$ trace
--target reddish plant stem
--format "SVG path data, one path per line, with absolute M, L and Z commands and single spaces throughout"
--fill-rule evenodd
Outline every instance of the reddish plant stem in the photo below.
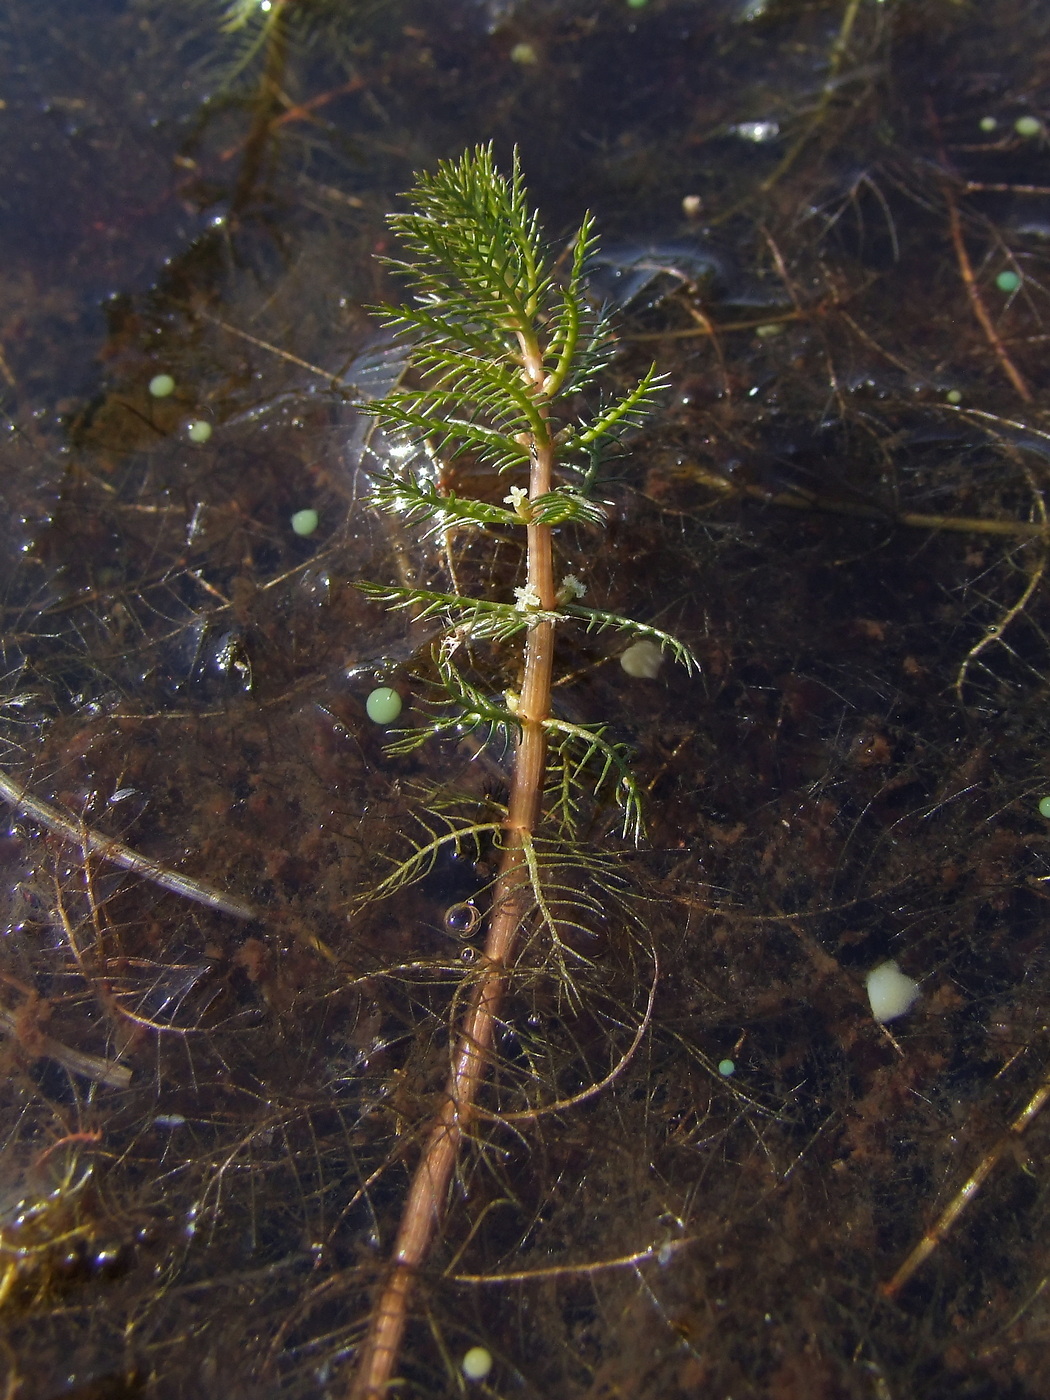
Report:
M 1006 376 L 1024 402 L 1032 402 L 1032 394 L 1024 378 L 1011 359 L 999 335 L 982 297 L 965 244 L 959 212 L 949 184 L 944 181 L 943 188 L 949 214 L 949 230 L 959 269 L 974 315 Z
M 546 722 L 549 712 L 554 646 L 554 623 L 538 619 L 527 631 L 522 688 L 517 707 L 520 729 L 506 823 L 506 844 L 495 886 L 480 977 L 474 988 L 459 1033 L 443 1103 L 425 1143 L 403 1210 L 389 1270 L 375 1305 L 350 1392 L 350 1400 L 384 1400 L 396 1370 L 414 1281 L 439 1229 L 462 1139 L 475 1116 L 478 1093 L 483 1082 L 520 929 L 533 900 L 525 856 L 539 819 L 546 764 Z M 556 608 L 551 530 L 547 525 L 527 525 L 528 588 L 544 611 Z M 533 499 L 550 491 L 555 456 L 550 436 L 543 442 L 533 442 L 529 497 Z M 532 365 L 526 360 L 526 373 L 536 383 Z
M 950 236 L 958 267 L 973 313 L 1002 369 L 1018 394 L 1026 402 L 1032 402 L 1032 394 L 1024 378 L 1011 360 L 985 304 L 967 251 L 959 209 L 952 188 L 954 173 L 950 177 L 951 166 L 945 149 L 938 115 L 931 98 L 927 96 L 926 102 L 928 119 L 938 147 L 941 164 L 946 173 L 940 182 L 948 214 Z

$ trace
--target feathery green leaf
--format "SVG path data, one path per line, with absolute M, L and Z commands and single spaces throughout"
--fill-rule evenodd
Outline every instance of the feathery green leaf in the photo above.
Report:
M 656 396 L 668 384 L 665 376 L 658 374 L 654 363 L 636 386 L 626 394 L 607 406 L 585 429 L 573 431 L 568 440 L 569 449 L 585 447 L 602 439 L 618 436 L 628 428 L 640 424 L 649 414 Z
M 354 585 L 366 595 L 387 603 L 395 610 L 418 607 L 417 622 L 439 617 L 449 629 L 455 628 L 476 639 L 506 640 L 525 630 L 537 620 L 559 621 L 561 613 L 422 589 L 388 586 L 360 582 Z
M 520 732 L 521 723 L 511 712 L 473 685 L 453 664 L 446 648 L 439 646 L 434 648 L 437 679 L 431 683 L 433 694 L 418 702 L 431 711 L 420 728 L 399 730 L 385 748 L 389 754 L 405 754 L 416 750 L 431 737 L 464 737 L 481 729 L 485 731 L 483 747 L 493 743 L 498 744 L 505 753 Z
M 564 615 L 584 620 L 587 631 L 602 631 L 610 629 L 630 632 L 640 637 L 653 641 L 671 653 L 672 657 L 690 674 L 700 671 L 700 663 L 691 651 L 674 636 L 651 625 L 618 615 L 566 603 L 562 610 Z
M 622 746 L 613 744 L 604 738 L 605 726 L 584 726 L 552 718 L 544 723 L 552 739 L 552 748 L 562 761 L 554 810 L 562 825 L 571 833 L 576 832 L 579 807 L 577 795 L 588 769 L 596 767 L 598 772 L 591 785 L 595 797 L 599 799 L 612 781 L 612 798 L 623 811 L 623 836 L 640 845 L 644 830 L 641 792 L 630 768 L 627 752 Z M 571 749 L 580 750 L 576 756 L 569 758 Z
M 557 526 L 570 521 L 604 528 L 608 522 L 606 513 L 602 506 L 588 497 L 564 485 L 529 501 L 529 508 L 532 521 L 553 526 Z
M 384 323 L 405 345 L 413 377 L 366 406 L 387 430 L 426 442 L 429 454 L 450 463 L 462 452 L 481 465 L 536 480 L 535 467 L 545 456 L 544 479 L 553 453 L 560 473 L 577 480 L 534 495 L 515 484 L 504 506 L 459 495 L 408 469 L 376 477 L 373 498 L 379 508 L 419 527 L 423 540 L 445 530 L 606 525 L 606 508 L 590 494 L 603 450 L 643 420 L 665 382 L 653 366 L 632 389 L 564 427 L 566 398 L 590 387 L 610 361 L 616 343 L 605 314 L 589 304 L 583 270 L 597 247 L 593 219 L 585 214 L 573 244 L 570 271 L 560 282 L 545 249 L 536 213 L 529 208 L 517 154 L 508 178 L 495 169 L 490 146 L 482 146 L 417 177 L 409 211 L 390 216 L 403 253 L 391 266 L 405 276 L 415 300 L 408 306 L 381 309 Z M 531 587 L 517 587 L 513 603 L 423 588 L 359 584 L 364 594 L 440 626 L 444 635 L 434 649 L 435 674 L 415 710 L 422 721 L 393 735 L 388 752 L 408 754 L 430 737 L 480 735 L 483 743 L 514 744 L 526 725 L 499 696 L 487 693 L 458 664 L 471 640 L 509 641 L 539 623 L 581 622 L 590 631 L 615 629 L 657 642 L 691 673 L 698 664 L 689 649 L 658 627 L 566 601 L 583 589 L 567 574 L 554 609 L 542 610 Z M 623 836 L 638 842 L 642 836 L 642 801 L 627 749 L 607 738 L 607 727 L 546 718 L 548 757 L 544 786 L 545 817 L 560 834 L 555 842 L 517 828 L 514 837 L 533 896 L 529 927 L 546 930 L 552 954 L 570 985 L 570 930 L 592 927 L 616 881 L 608 872 L 593 886 L 579 878 L 581 866 L 592 874 L 601 861 L 573 844 L 595 802 L 615 802 L 622 810 Z M 443 848 L 485 838 L 501 849 L 505 840 L 500 822 L 466 822 L 436 813 L 423 820 L 423 835 L 375 891 L 382 896 L 428 874 Z
M 517 513 L 476 499 L 457 496 L 454 492 L 442 493 L 430 482 L 421 483 L 409 477 L 382 476 L 374 478 L 372 501 L 378 508 L 409 521 L 425 523 L 427 527 L 420 538 L 425 540 L 440 532 L 463 528 L 482 528 L 487 525 L 521 526 L 521 518 Z

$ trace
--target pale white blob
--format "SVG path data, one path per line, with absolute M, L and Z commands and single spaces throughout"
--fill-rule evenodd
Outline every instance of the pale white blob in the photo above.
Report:
M 887 961 L 874 968 L 867 976 L 866 987 L 874 1019 L 881 1023 L 892 1020 L 905 1014 L 914 1006 L 920 995 L 919 984 L 901 972 L 896 961 Z
M 620 664 L 628 675 L 635 678 L 655 679 L 659 672 L 663 657 L 662 649 L 656 642 L 644 639 L 634 643 L 623 652 L 620 658 Z
M 780 124 L 774 120 L 754 121 L 743 122 L 729 127 L 729 131 L 736 134 L 746 140 L 759 144 L 771 141 L 778 137 L 780 133 Z
M 464 1376 L 469 1380 L 479 1381 L 485 1379 L 491 1371 L 493 1360 L 491 1353 L 485 1348 L 481 1346 L 474 1346 L 467 1351 L 462 1360 L 461 1366 Z

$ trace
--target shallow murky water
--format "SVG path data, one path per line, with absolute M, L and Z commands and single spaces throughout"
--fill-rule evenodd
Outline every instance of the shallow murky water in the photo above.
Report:
M 403 1370 L 407 1395 L 1032 1397 L 1047 1392 L 1042 1091 L 1047 1081 L 1046 830 L 1046 374 L 1049 29 L 1037 6 L 925 4 L 418 4 L 287 6 L 278 24 L 223 33 L 221 8 L 112 3 L 84 9 L 14 2 L 0 21 L 2 442 L 4 915 L 0 1277 L 7 1390 L 20 1396 L 343 1395 L 416 1153 L 444 1079 L 451 1023 L 477 957 L 469 901 L 484 901 L 493 852 L 468 844 L 395 899 L 366 901 L 411 839 L 506 795 L 507 753 L 474 737 L 392 758 L 364 703 L 379 680 L 405 695 L 407 723 L 425 702 L 432 633 L 355 589 L 360 580 L 508 590 L 521 560 L 507 542 L 481 536 L 421 542 L 370 511 L 365 478 L 404 447 L 377 434 L 358 406 L 397 373 L 369 307 L 397 293 L 384 217 L 419 169 L 489 138 L 504 161 L 515 142 L 555 249 L 592 207 L 607 247 L 594 284 L 622 310 L 609 387 L 657 362 L 672 384 L 657 415 L 603 471 L 613 522 L 604 541 L 564 533 L 558 547 L 597 605 L 676 631 L 702 659 L 702 676 L 629 677 L 609 636 L 565 635 L 558 656 L 557 710 L 630 745 L 647 801 L 648 841 L 628 849 L 613 810 L 590 813 L 588 846 L 606 916 L 580 937 L 571 995 L 532 942 L 516 975 L 481 1120 L 416 1304 Z M 923 987 L 917 1008 L 885 1029 L 871 1019 L 864 976 L 891 956 Z M 493 694 L 515 683 L 513 655 L 494 647 L 476 661 Z M 496 1357 L 481 1388 L 457 1369 L 473 1344 Z M 986 1176 L 951 1229 L 941 1215 L 976 1171 Z M 427 471 L 468 488 L 471 472 L 418 451 Z M 906 1279 L 896 1273 L 925 1235 L 928 1257 Z

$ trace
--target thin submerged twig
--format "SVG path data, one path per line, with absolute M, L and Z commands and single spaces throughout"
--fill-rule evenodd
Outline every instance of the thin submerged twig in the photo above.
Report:
M 894 1298 L 943 1241 L 969 1203 L 975 1196 L 1003 1156 L 1013 1148 L 1029 1125 L 1050 1098 L 1050 1076 L 1039 1086 L 1022 1110 L 1010 1124 L 1006 1134 L 987 1152 L 935 1222 L 925 1233 L 891 1278 L 880 1287 L 880 1292 L 888 1298 Z
M 139 875 L 173 893 L 234 917 L 248 920 L 258 918 L 258 912 L 246 902 L 220 892 L 203 882 L 175 871 L 135 851 L 118 840 L 91 829 L 85 823 L 75 821 L 53 806 L 33 796 L 27 788 L 15 782 L 5 774 L 0 773 L 0 798 L 22 813 L 38 821 L 51 832 L 81 847 L 84 853 L 94 855 Z
M 1050 524 L 1045 522 L 901 511 L 862 501 L 848 501 L 797 486 L 781 491 L 773 491 L 757 483 L 737 482 L 700 463 L 690 462 L 688 466 L 688 478 L 716 491 L 725 497 L 742 496 L 781 508 L 840 515 L 909 528 L 954 533 L 1001 536 L 1025 539 L 1050 539 Z M 982 642 L 982 646 L 993 638 L 989 637 Z M 1026 592 L 1025 603 L 1031 594 Z
M 628 1268 L 636 1268 L 652 1261 L 665 1266 L 675 1255 L 699 1242 L 695 1236 L 651 1244 L 640 1250 L 616 1258 L 570 1263 L 520 1270 L 496 1272 L 482 1275 L 452 1273 L 448 1277 L 457 1284 L 486 1285 L 581 1277 Z
M 956 677 L 954 688 L 959 704 L 964 705 L 963 690 L 970 666 L 987 647 L 994 643 L 1003 643 L 1004 634 L 1013 621 L 1023 613 L 1042 582 L 1046 570 L 1048 555 L 1046 544 L 1050 527 L 1044 497 L 1030 470 L 1025 470 L 1040 519 L 1039 526 L 1044 543 L 1032 568 L 1025 586 L 1020 596 L 995 623 L 991 625 L 969 650 L 960 665 Z
M 943 181 L 942 187 L 948 211 L 950 234 L 959 269 L 974 315 L 981 327 L 1003 371 L 1021 398 L 1026 402 L 1031 402 L 1033 396 L 1024 378 L 1011 359 L 994 324 L 982 297 L 965 244 L 959 211 L 949 181 Z
M 768 192 L 792 168 L 803 151 L 826 120 L 833 99 L 842 80 L 842 70 L 847 57 L 855 23 L 860 6 L 860 0 L 847 0 L 842 21 L 830 51 L 827 76 L 822 86 L 818 104 L 787 151 L 771 174 L 760 185 L 763 192 Z
M 35 1029 L 30 1042 L 26 1039 L 23 1019 L 13 1012 L 0 1008 L 0 1034 L 11 1036 L 30 1057 L 51 1059 L 69 1071 L 91 1081 L 116 1089 L 126 1089 L 133 1078 L 131 1069 L 112 1060 L 77 1050 Z

